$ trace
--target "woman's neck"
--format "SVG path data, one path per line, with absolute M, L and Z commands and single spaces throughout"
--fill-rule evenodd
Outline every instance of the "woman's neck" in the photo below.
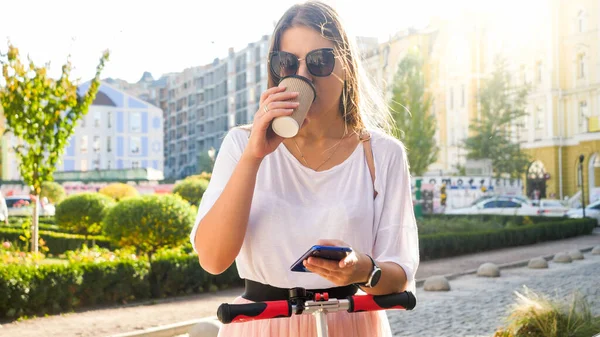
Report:
M 308 124 L 305 125 L 299 132 L 296 137 L 296 139 L 301 139 L 303 143 L 312 143 L 317 144 L 326 142 L 332 139 L 340 139 L 347 131 L 344 121 L 340 115 L 336 114 L 330 118 L 311 118 Z

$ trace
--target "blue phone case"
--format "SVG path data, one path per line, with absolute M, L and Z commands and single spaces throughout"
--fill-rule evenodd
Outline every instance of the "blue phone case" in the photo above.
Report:
M 338 261 L 346 257 L 353 250 L 348 247 L 328 246 L 314 245 L 298 259 L 290 268 L 291 271 L 296 272 L 310 272 L 304 267 L 303 262 L 306 259 L 311 256 L 327 259 L 331 260 Z

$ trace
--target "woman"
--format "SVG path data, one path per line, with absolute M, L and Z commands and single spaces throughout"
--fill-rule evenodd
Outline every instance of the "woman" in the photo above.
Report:
M 240 277 L 246 280 L 246 292 L 233 303 L 245 303 L 273 298 L 274 294 L 290 288 L 325 289 L 334 294 L 353 294 L 359 289 L 373 295 L 415 290 L 414 276 L 419 262 L 417 230 L 413 212 L 408 165 L 403 144 L 376 127 L 387 121 L 386 106 L 373 107 L 376 97 L 361 78 L 358 56 L 333 9 L 319 1 L 292 6 L 283 16 L 274 31 L 269 56 L 268 88 L 262 95 L 251 129 L 234 128 L 226 135 L 215 164 L 211 181 L 200 203 L 196 224 L 190 237 L 202 268 L 213 274 L 223 273 L 235 261 Z M 296 105 L 288 100 L 297 94 L 277 87 L 281 76 L 293 74 L 307 78 L 316 87 L 316 98 L 298 135 L 288 140 L 273 134 L 270 124 L 275 117 L 289 115 Z M 315 320 L 310 314 L 291 317 L 224 325 L 219 336 L 316 336 Z M 327 314 L 330 336 L 392 336 L 386 314 L 381 311 L 354 313 L 340 312 Z M 311 273 L 290 272 L 290 265 L 314 244 L 351 246 L 354 252 L 338 263 L 311 257 L 303 262 Z M 367 128 L 370 138 L 362 130 Z

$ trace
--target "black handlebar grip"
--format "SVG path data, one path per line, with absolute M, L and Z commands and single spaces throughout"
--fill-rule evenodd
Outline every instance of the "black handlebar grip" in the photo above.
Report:
M 379 310 L 394 309 L 399 309 L 412 310 L 416 305 L 416 297 L 411 292 L 405 291 L 405 292 L 393 294 L 372 296 L 368 295 L 356 295 L 348 297 L 350 305 L 348 312 L 355 312 Z
M 217 312 L 217 316 L 220 322 L 225 324 L 255 320 L 285 317 L 290 317 L 292 313 L 292 307 L 290 302 L 286 300 L 281 300 L 279 301 L 273 301 L 242 304 L 230 304 L 224 303 L 220 305 Z

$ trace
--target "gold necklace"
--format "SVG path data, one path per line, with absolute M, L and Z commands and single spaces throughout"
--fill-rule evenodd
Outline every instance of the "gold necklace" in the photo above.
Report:
M 316 171 L 326 163 L 336 152 L 343 139 L 347 136 L 343 134 L 339 141 L 333 146 L 328 149 L 325 150 L 321 153 L 323 153 L 330 150 L 331 148 L 335 147 L 335 149 L 324 162 L 321 163 L 318 167 L 314 169 Z M 306 166 L 310 168 L 310 166 L 307 161 L 294 138 L 292 138 L 293 141 L 300 155 Z

